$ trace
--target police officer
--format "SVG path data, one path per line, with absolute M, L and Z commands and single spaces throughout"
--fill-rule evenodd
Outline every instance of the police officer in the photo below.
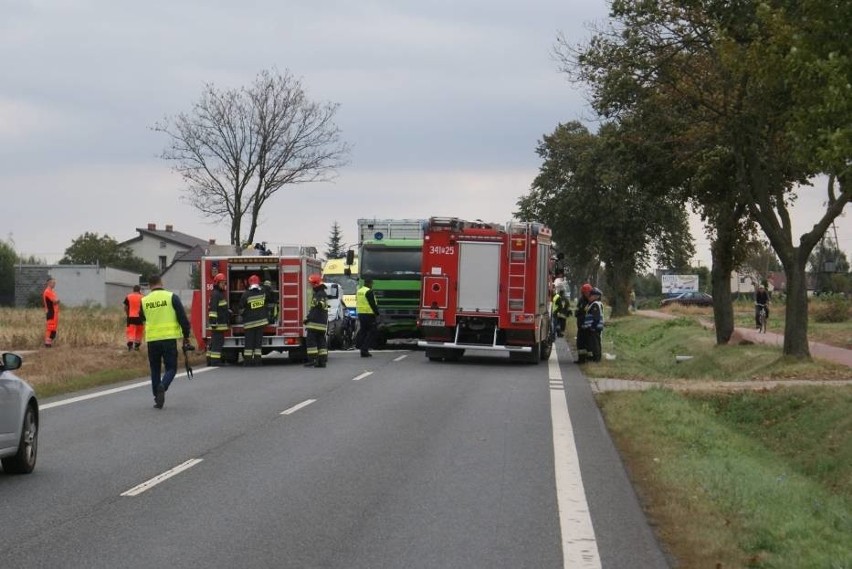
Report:
M 365 278 L 363 286 L 356 291 L 356 311 L 358 315 L 359 323 L 359 330 L 356 339 L 356 345 L 360 350 L 361 357 L 370 357 L 373 355 L 368 352 L 373 345 L 377 334 L 377 318 L 380 314 L 372 287 L 374 281 L 370 278 Z
M 259 275 L 251 275 L 248 280 L 249 288 L 243 293 L 239 302 L 244 329 L 244 366 L 262 366 L 262 343 L 264 327 L 268 324 L 268 310 L 266 304 L 266 292 L 261 288 Z
M 161 277 L 153 274 L 149 279 L 151 290 L 142 300 L 142 316 L 145 323 L 145 338 L 147 345 L 152 387 L 155 401 L 155 408 L 162 409 L 164 405 L 164 396 L 175 376 L 177 371 L 178 353 L 175 341 L 183 337 L 183 349 L 186 351 L 194 349 L 190 342 L 191 328 L 184 308 L 178 295 L 164 289 Z M 165 370 L 161 378 L 161 368 L 164 364 Z
M 601 337 L 604 324 L 604 317 L 603 304 L 601 300 L 602 293 L 597 287 L 592 287 L 588 294 L 589 303 L 585 311 L 583 329 L 587 331 L 587 356 L 593 361 L 597 362 L 601 361 L 602 352 Z
M 303 322 L 307 330 L 306 342 L 309 361 L 304 367 L 313 367 L 322 368 L 326 367 L 328 357 L 327 338 L 328 314 L 328 297 L 325 287 L 319 274 L 311 274 L 308 279 L 313 291 L 308 313 Z
M 230 313 L 226 289 L 226 277 L 223 273 L 219 273 L 214 276 L 212 289 L 208 307 L 208 325 L 211 330 L 211 342 L 207 354 L 207 366 L 220 366 L 224 364 L 222 357 L 225 333 L 229 328 Z

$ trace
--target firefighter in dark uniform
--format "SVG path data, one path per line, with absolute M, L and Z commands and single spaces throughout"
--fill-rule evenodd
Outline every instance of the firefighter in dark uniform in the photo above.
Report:
M 311 274 L 308 280 L 313 289 L 313 296 L 311 300 L 308 313 L 304 321 L 307 333 L 306 337 L 307 353 L 309 360 L 305 367 L 325 368 L 328 359 L 327 338 L 328 316 L 328 299 L 325 287 L 319 274 Z
M 589 334 L 589 330 L 584 327 L 586 314 L 590 301 L 588 295 L 592 290 L 592 286 L 588 283 L 584 283 L 581 287 L 576 309 L 574 312 L 576 319 L 576 325 L 577 329 L 576 336 L 577 358 L 574 363 L 580 364 L 585 362 L 588 356 Z
M 222 273 L 218 273 L 214 277 L 208 308 L 208 325 L 211 330 L 211 342 L 207 354 L 207 366 L 223 366 L 222 349 L 224 345 L 225 332 L 229 329 L 230 310 L 229 310 L 227 294 L 225 290 L 226 284 L 226 276 Z
M 361 357 L 372 357 L 369 351 L 373 346 L 377 332 L 377 318 L 379 315 L 379 311 L 372 288 L 373 282 L 372 278 L 365 278 L 363 286 L 356 291 L 356 310 L 359 321 L 359 328 L 355 344 L 360 350 Z
M 263 284 L 264 291 L 266 292 L 266 300 L 268 311 L 268 323 L 272 325 L 277 323 L 280 311 L 279 300 L 270 280 L 265 280 Z
M 244 349 L 243 354 L 245 366 L 261 366 L 263 330 L 268 323 L 268 309 L 266 305 L 266 292 L 262 289 L 259 276 L 251 275 L 248 280 L 249 288 L 245 290 L 239 302 L 244 330 Z

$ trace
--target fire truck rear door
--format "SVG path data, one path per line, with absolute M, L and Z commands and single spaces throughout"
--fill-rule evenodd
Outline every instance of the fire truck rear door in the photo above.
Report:
M 477 312 L 496 313 L 498 308 L 499 276 L 502 243 L 460 242 L 459 255 L 458 300 L 459 312 Z

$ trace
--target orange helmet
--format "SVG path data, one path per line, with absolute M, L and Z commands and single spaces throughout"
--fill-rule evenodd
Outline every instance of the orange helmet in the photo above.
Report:
M 224 282 L 226 279 L 225 275 L 222 273 L 218 273 L 214 276 L 213 281 L 213 283 L 216 284 L 220 282 Z
M 260 277 L 256 275 L 251 275 L 248 279 L 248 283 L 250 286 L 253 285 L 259 285 L 260 283 Z
M 316 274 L 311 274 L 308 278 L 309 283 L 314 287 L 318 286 L 322 283 L 322 279 L 320 275 L 315 273 Z

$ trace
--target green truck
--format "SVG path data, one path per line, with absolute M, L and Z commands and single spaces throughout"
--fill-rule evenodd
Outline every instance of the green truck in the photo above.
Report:
M 421 271 L 424 219 L 358 219 L 359 233 L 359 286 L 363 285 L 363 279 L 369 277 L 373 279 L 373 289 L 381 314 L 379 321 L 379 345 L 390 339 L 416 338 L 418 333 L 417 320 L 419 313 L 421 282 Z

